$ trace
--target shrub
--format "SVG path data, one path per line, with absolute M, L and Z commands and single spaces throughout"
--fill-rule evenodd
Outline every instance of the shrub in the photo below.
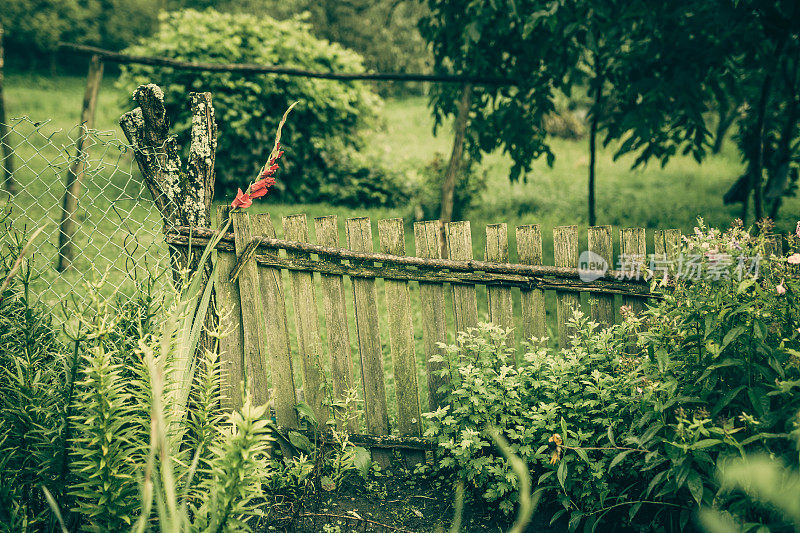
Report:
M 124 66 L 118 85 L 129 95 L 138 84 L 156 82 L 164 89 L 166 109 L 182 146 L 189 146 L 190 112 L 185 101 L 186 91 L 210 91 L 213 95 L 219 134 L 217 157 L 217 193 L 229 192 L 252 180 L 271 149 L 279 116 L 274 111 L 286 109 L 293 101 L 299 101 L 290 124 L 282 134 L 286 153 L 282 161 L 283 171 L 274 190 L 286 200 L 308 202 L 326 200 L 334 203 L 384 205 L 395 200 L 397 182 L 375 162 L 356 156 L 364 141 L 363 130 L 376 124 L 376 109 L 382 102 L 363 83 L 270 75 L 247 75 L 155 68 L 142 65 Z M 159 32 L 126 51 L 133 54 L 158 56 L 196 62 L 273 64 L 301 69 L 341 72 L 363 71 L 360 55 L 311 36 L 309 26 L 298 18 L 282 21 L 245 14 L 224 14 L 213 10 L 199 11 L 189 9 L 162 15 Z M 358 197 L 352 189 L 360 187 L 372 192 L 360 192 Z M 344 181 L 347 187 L 337 186 Z
M 638 317 L 626 311 L 624 323 L 602 331 L 578 312 L 572 320 L 576 333 L 569 346 L 556 353 L 540 347 L 525 355 L 523 364 L 515 367 L 510 353 L 501 342 L 505 333 L 490 325 L 460 336 L 458 345 L 446 349 L 449 377 L 446 407 L 425 415 L 430 421 L 426 434 L 435 439 L 444 454 L 443 465 L 452 466 L 475 492 L 510 513 L 516 499 L 516 483 L 489 444 L 490 428 L 499 427 L 538 480 L 538 491 L 559 508 L 552 518 L 567 517 L 572 531 L 582 524 L 596 528 L 602 523 L 666 530 L 684 529 L 699 506 L 715 506 L 748 523 L 771 522 L 770 513 L 721 485 L 716 472 L 733 458 L 752 453 L 764 454 L 795 469 L 799 458 L 790 436 L 800 401 L 800 286 L 795 267 L 784 258 L 764 258 L 758 276 L 748 274 L 718 279 L 673 279 L 662 300 Z M 769 248 L 765 229 L 755 238 L 737 224 L 724 233 L 700 224 L 681 249 L 686 256 L 697 254 L 704 268 L 718 268 L 726 255 L 765 256 Z M 789 242 L 795 254 L 799 247 L 800 235 Z
M 450 383 L 443 409 L 425 415 L 431 422 L 426 434 L 434 438 L 446 453 L 441 466 L 456 466 L 462 478 L 489 502 L 498 502 L 501 510 L 510 515 L 517 498 L 517 481 L 499 454 L 491 446 L 490 429 L 498 427 L 510 442 L 512 451 L 520 456 L 532 469 L 540 491 L 553 488 L 566 511 L 576 504 L 589 511 L 600 509 L 617 495 L 610 488 L 613 482 L 607 475 L 613 458 L 602 454 L 590 461 L 586 451 L 567 455 L 551 466 L 552 455 L 547 446 L 548 439 L 555 433 L 572 446 L 615 446 L 615 437 L 627 431 L 625 425 L 640 404 L 641 376 L 629 358 L 621 355 L 625 340 L 619 329 L 600 331 L 581 314 L 577 314 L 572 323 L 580 333 L 571 346 L 556 355 L 541 347 L 525 354 L 523 364 L 515 367 L 512 353 L 503 342 L 507 332 L 495 326 L 483 324 L 480 328 L 459 336 L 458 344 L 446 349 Z

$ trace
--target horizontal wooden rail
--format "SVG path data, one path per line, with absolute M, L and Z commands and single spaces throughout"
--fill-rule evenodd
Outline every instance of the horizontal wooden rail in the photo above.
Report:
M 436 449 L 437 445 L 434 441 L 421 437 L 388 435 L 384 436 L 364 434 L 349 434 L 348 439 L 352 444 L 368 448 L 389 449 L 426 450 L 432 450 Z M 324 444 L 338 444 L 338 441 L 328 432 L 315 432 L 314 430 L 306 429 L 299 430 L 292 428 L 285 428 L 280 426 L 276 429 L 282 434 L 292 431 L 298 431 L 306 436 L 312 441 L 316 439 Z
M 409 73 L 342 73 L 311 71 L 292 67 L 236 63 L 230 64 L 179 61 L 172 58 L 143 56 L 126 54 L 96 47 L 71 43 L 59 43 L 60 49 L 82 54 L 98 56 L 101 60 L 125 64 L 139 64 L 187 70 L 198 70 L 210 72 L 224 72 L 246 74 L 272 74 L 342 81 L 354 81 L 358 80 L 373 81 L 464 83 L 488 86 L 505 86 L 518 85 L 514 80 L 496 77 Z
M 329 274 L 346 275 L 358 278 L 378 278 L 411 281 L 515 287 L 521 288 L 616 294 L 646 298 L 659 298 L 649 292 L 649 284 L 644 280 L 619 280 L 613 278 L 623 273 L 616 271 L 606 272 L 609 277 L 587 282 L 581 281 L 577 268 L 487 262 L 475 260 L 459 261 L 375 253 L 357 252 L 341 248 L 327 247 L 301 242 L 260 237 L 253 240 L 259 247 L 311 253 L 325 257 L 353 261 L 359 263 L 348 265 L 337 263 L 276 257 L 274 253 L 270 255 L 254 254 L 255 259 L 259 264 L 298 271 L 313 271 Z M 166 235 L 166 243 L 175 246 L 204 247 L 218 232 L 205 228 L 178 227 Z M 234 237 L 231 233 L 223 236 L 216 248 L 230 252 L 234 251 Z M 381 266 L 365 265 L 364 262 L 379 262 Z M 400 269 L 396 267 L 415 267 L 419 270 Z

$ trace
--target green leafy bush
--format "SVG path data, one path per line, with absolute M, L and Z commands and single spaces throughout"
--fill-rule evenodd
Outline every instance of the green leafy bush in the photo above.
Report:
M 124 66 L 118 85 L 129 95 L 138 84 L 156 82 L 164 89 L 166 111 L 173 121 L 181 145 L 188 146 L 191 119 L 185 96 L 188 91 L 211 91 L 219 130 L 217 158 L 217 193 L 226 193 L 250 182 L 266 159 L 272 147 L 278 118 L 274 110 L 284 110 L 294 101 L 300 102 L 293 112 L 293 119 L 283 132 L 283 146 L 286 151 L 275 190 L 286 201 L 326 201 L 351 205 L 387 205 L 397 200 L 402 192 L 396 176 L 383 170 L 380 164 L 359 154 L 364 142 L 364 129 L 376 124 L 376 109 L 382 101 L 362 83 L 270 75 L 248 75 L 154 68 L 142 65 Z M 133 54 L 158 56 L 187 61 L 219 63 L 247 63 L 336 72 L 363 71 L 362 57 L 342 47 L 313 37 L 308 24 L 297 18 L 284 21 L 244 14 L 224 14 L 213 10 L 199 11 L 190 9 L 162 15 L 160 30 L 153 36 L 126 50 Z
M 514 450 L 530 467 L 546 502 L 559 507 L 552 519 L 566 518 L 572 530 L 583 524 L 595 528 L 604 523 L 667 530 L 684 529 L 699 506 L 715 506 L 748 523 L 769 522 L 771 517 L 749 499 L 727 490 L 717 478 L 717 469 L 733 458 L 761 452 L 796 469 L 799 456 L 789 437 L 800 405 L 800 289 L 796 265 L 768 254 L 767 227 L 755 238 L 737 224 L 724 233 L 700 224 L 694 235 L 686 238 L 681 250 L 687 255 L 697 255 L 706 270 L 720 267 L 724 256 L 764 257 L 757 278 L 751 271 L 721 279 L 672 279 L 661 300 L 639 316 L 623 308 L 624 324 L 601 330 L 578 312 L 572 321 L 576 333 L 569 347 L 557 352 L 543 348 L 532 349 L 517 367 L 502 341 L 506 333 L 490 325 L 460 336 L 458 345 L 446 349 L 449 380 L 445 407 L 425 415 L 430 421 L 426 434 L 435 439 L 444 454 L 443 465 L 452 467 L 480 495 L 509 513 L 515 504 L 517 485 L 489 444 L 488 431 L 495 426 L 505 434 Z M 800 249 L 799 235 L 789 241 L 793 253 Z M 654 278 L 654 287 L 660 286 L 661 275 Z
M 480 328 L 460 335 L 458 344 L 446 348 L 449 380 L 445 407 L 425 415 L 431 422 L 425 434 L 434 438 L 446 453 L 441 466 L 456 466 L 464 480 L 490 502 L 497 502 L 505 514 L 510 514 L 517 499 L 517 481 L 502 458 L 492 449 L 489 429 L 497 426 L 509 441 L 513 452 L 520 456 L 538 476 L 539 490 L 554 489 L 566 510 L 577 502 L 588 511 L 598 510 L 618 496 L 611 488 L 609 476 L 613 458 L 603 453 L 590 461 L 586 451 L 566 455 L 551 466 L 552 454 L 546 443 L 555 432 L 571 447 L 592 446 L 617 446 L 615 437 L 627 431 L 625 423 L 640 406 L 642 377 L 629 357 L 622 355 L 626 337 L 617 329 L 601 332 L 581 314 L 576 314 L 573 323 L 579 333 L 570 347 L 555 355 L 546 348 L 536 348 L 525 355 L 521 365 L 514 365 L 513 354 L 503 342 L 508 332 L 492 325 L 482 324 Z

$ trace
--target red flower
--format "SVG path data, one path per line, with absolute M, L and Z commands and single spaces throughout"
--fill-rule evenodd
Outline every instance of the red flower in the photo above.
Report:
M 264 196 L 268 191 L 268 190 L 275 182 L 275 178 L 267 177 L 253 184 L 250 189 L 250 197 L 254 199 Z
M 252 200 L 250 195 L 245 193 L 240 189 L 239 189 L 236 197 L 233 201 L 231 205 L 234 208 L 246 208 L 252 205 Z

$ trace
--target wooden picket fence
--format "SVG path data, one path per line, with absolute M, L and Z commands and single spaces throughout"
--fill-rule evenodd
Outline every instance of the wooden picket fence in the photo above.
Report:
M 363 402 L 365 442 L 373 445 L 373 457 L 389 448 L 425 448 L 417 376 L 417 357 L 425 357 L 429 408 L 434 409 L 443 403 L 438 391 L 443 379 L 435 372 L 441 367 L 430 360 L 448 340 L 448 322 L 458 333 L 479 323 L 476 285 L 487 286 L 488 320 L 506 328 L 520 328 L 523 339 L 546 336 L 545 291 L 555 290 L 559 341 L 566 341 L 571 308 L 580 305 L 580 292 L 591 293 L 591 318 L 610 325 L 615 320 L 614 295 L 622 295 L 623 303 L 639 310 L 650 296 L 648 283 L 641 279 L 617 280 L 616 271 L 589 283 L 578 277 L 579 246 L 577 225 L 554 228 L 554 266 L 542 265 L 542 238 L 538 224 L 516 227 L 517 263 L 509 263 L 507 224 L 486 225 L 485 258 L 474 260 L 470 222 L 450 222 L 442 229 L 438 221 L 414 223 L 415 255 L 406 254 L 403 219 L 379 220 L 377 227 L 381 252 L 373 252 L 373 227 L 369 218 L 346 219 L 346 245 L 340 243 L 337 216 L 314 218 L 316 243 L 310 243 L 306 215 L 287 216 L 282 219 L 284 239 L 278 239 L 269 214 L 251 215 L 221 207 L 216 216 L 221 226 L 231 217 L 233 231 L 223 236 L 217 247 L 217 306 L 228 311 L 221 319 L 228 334 L 219 343 L 227 377 L 226 394 L 234 407 L 241 402 L 239 391 L 245 375 L 254 402 L 272 402 L 279 426 L 298 428 L 298 393 L 294 366 L 300 364 L 304 399 L 321 423 L 328 418 L 323 384 L 331 383 L 334 398 L 342 398 L 355 384 L 350 338 L 356 336 L 360 365 L 360 398 Z M 378 279 L 383 279 L 389 352 L 393 366 L 397 427 L 390 429 L 383 356 L 385 341 L 380 330 Z M 611 226 L 589 227 L 588 248 L 614 265 Z M 619 253 L 630 256 L 647 254 L 644 228 L 620 229 Z M 181 227 L 167 236 L 168 244 L 202 246 L 216 233 L 210 229 Z M 678 229 L 654 232 L 654 253 L 675 256 L 681 238 Z M 424 354 L 415 353 L 413 316 L 421 316 Z M 317 303 L 321 291 L 327 340 L 323 346 Z M 289 312 L 296 326 L 296 355 L 290 352 Z M 287 270 L 294 309 L 287 309 L 283 273 Z M 520 320 L 515 324 L 513 290 L 520 290 Z M 347 300 L 351 298 L 355 316 L 355 331 L 350 331 Z M 360 420 L 348 429 L 359 434 Z M 345 292 L 345 277 L 349 277 L 351 290 Z M 409 284 L 419 283 L 419 290 L 410 291 Z M 411 294 L 418 294 L 419 301 L 412 302 Z

